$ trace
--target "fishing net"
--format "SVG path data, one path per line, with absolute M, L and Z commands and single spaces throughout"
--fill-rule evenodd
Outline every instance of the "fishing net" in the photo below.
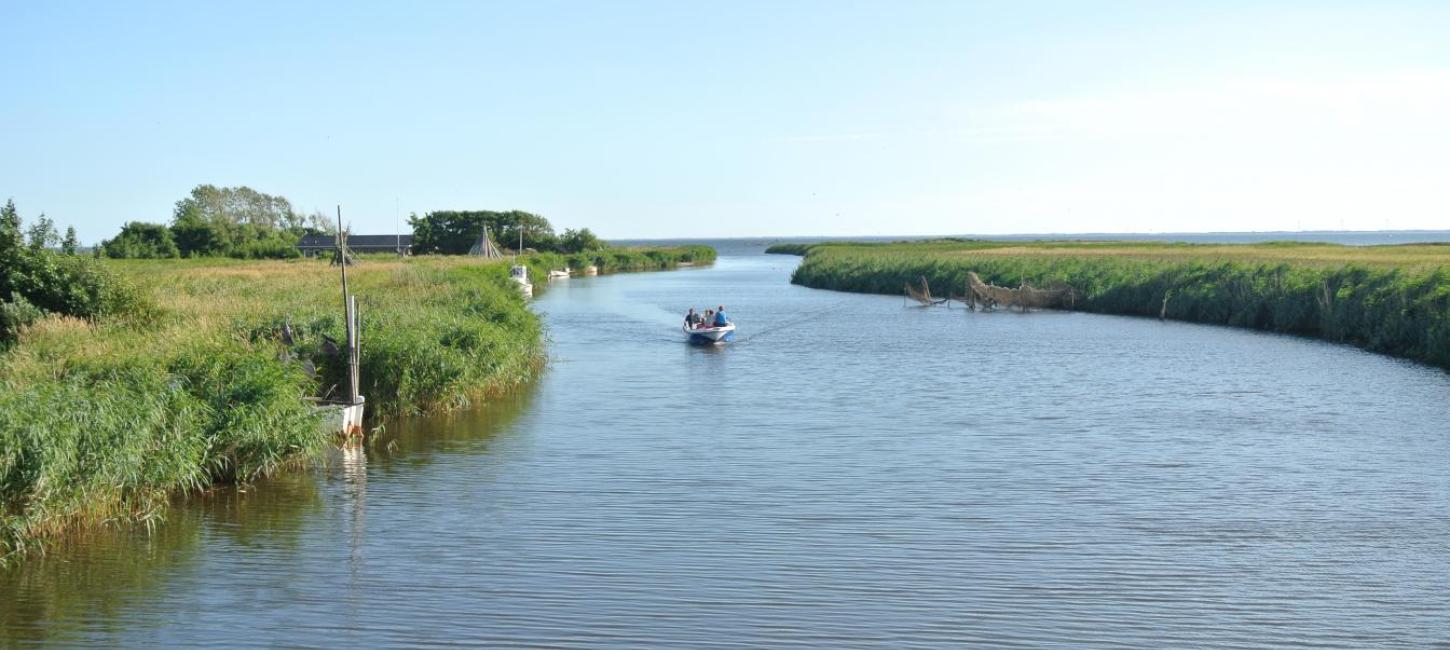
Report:
M 489 236 L 487 227 L 484 227 L 479 238 L 470 249 L 468 254 L 471 256 L 477 256 L 489 259 L 500 259 L 503 257 L 502 253 L 492 241 Z
M 968 272 L 966 302 L 973 307 L 980 303 L 985 309 L 993 309 L 997 307 L 1017 307 L 1023 310 L 1031 308 L 1070 309 L 1075 307 L 1077 294 L 1071 287 L 1061 286 L 1048 289 L 1037 288 L 1024 282 L 1019 288 L 1013 289 L 984 283 L 975 272 Z
M 905 284 L 904 289 L 906 296 L 916 301 L 924 306 L 927 306 L 944 303 L 946 299 L 935 299 L 931 294 L 929 286 L 926 279 L 923 275 L 920 279 L 920 288 L 915 287 L 909 282 Z

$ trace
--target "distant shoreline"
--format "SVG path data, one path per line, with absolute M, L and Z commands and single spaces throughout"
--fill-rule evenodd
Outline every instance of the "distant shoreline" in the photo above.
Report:
M 1156 241 L 1182 243 L 1261 243 L 1275 241 L 1294 241 L 1356 245 L 1429 243 L 1450 243 L 1450 229 L 1444 230 L 1372 230 L 1364 231 L 1334 230 L 1312 231 L 1238 231 L 1147 233 L 1027 233 L 988 235 L 970 233 L 933 235 L 866 235 L 844 236 L 820 235 L 700 237 L 611 239 L 609 243 L 619 245 L 658 245 L 670 243 L 753 242 L 764 245 L 782 243 L 864 242 L 868 243 L 915 242 L 945 239 L 967 239 L 993 241 Z

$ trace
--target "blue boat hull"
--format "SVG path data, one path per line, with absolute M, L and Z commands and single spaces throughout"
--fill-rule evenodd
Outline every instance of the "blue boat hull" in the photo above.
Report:
M 688 342 L 692 344 L 703 345 L 708 345 L 733 341 L 735 337 L 735 331 L 730 331 L 717 339 L 699 334 L 690 334 Z
M 733 341 L 736 327 L 732 322 L 723 326 L 717 327 L 695 328 L 683 327 L 682 330 L 686 333 L 688 342 L 692 344 L 710 345 Z

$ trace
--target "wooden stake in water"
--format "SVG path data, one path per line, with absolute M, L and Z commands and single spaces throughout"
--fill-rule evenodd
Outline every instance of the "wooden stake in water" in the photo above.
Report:
M 338 236 L 338 251 L 341 267 L 342 290 L 346 333 L 348 386 L 348 405 L 357 404 L 359 394 L 357 340 L 355 310 L 355 302 L 349 291 L 346 270 L 348 263 L 348 257 L 346 249 L 346 237 L 342 224 L 340 204 L 337 208 Z
M 359 325 L 360 321 L 358 315 L 356 295 L 348 295 L 349 338 L 349 376 L 351 400 L 355 404 L 360 393 L 359 368 L 360 359 L 359 350 Z

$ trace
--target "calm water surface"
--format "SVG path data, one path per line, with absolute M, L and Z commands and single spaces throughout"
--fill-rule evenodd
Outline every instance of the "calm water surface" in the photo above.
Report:
M 725 256 L 714 268 L 569 280 L 536 301 L 551 326 L 553 362 L 539 382 L 477 412 L 393 423 L 366 448 L 335 453 L 322 469 L 187 501 L 154 531 L 106 534 L 0 574 L 0 646 L 291 646 L 481 644 L 562 647 L 948 647 L 1423 646 L 1450 641 L 1450 380 L 1441 372 L 1313 341 L 1201 326 L 1079 314 L 984 314 L 904 307 L 900 298 L 809 291 L 786 283 L 795 257 Z M 726 304 L 741 326 L 741 341 L 719 349 L 685 347 L 675 328 L 684 307 Z

